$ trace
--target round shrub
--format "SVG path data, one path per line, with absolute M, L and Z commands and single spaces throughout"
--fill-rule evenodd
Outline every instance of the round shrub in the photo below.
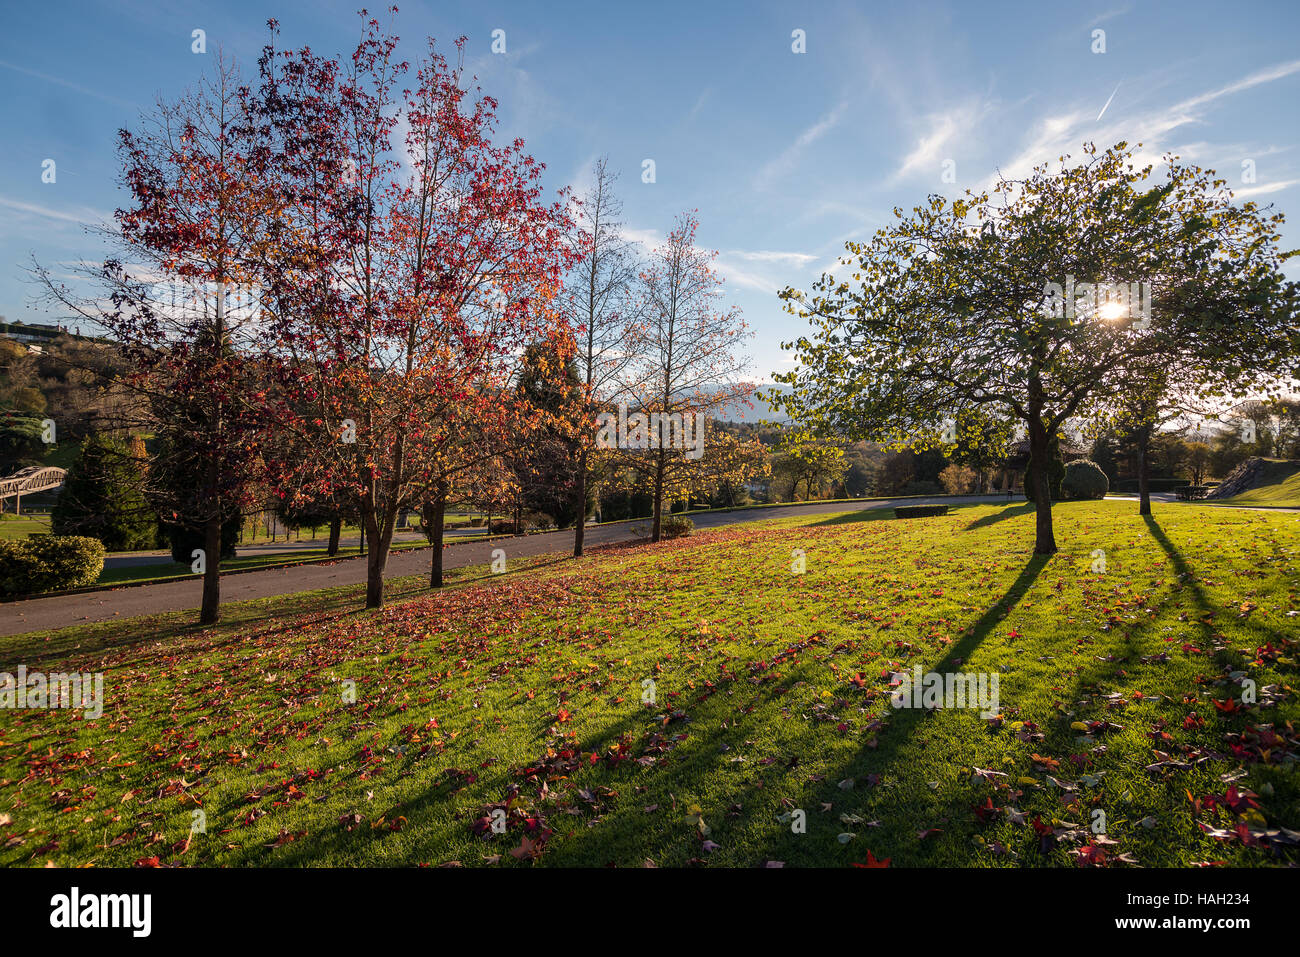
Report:
M 1097 463 L 1086 459 L 1069 462 L 1065 467 L 1065 475 L 1061 486 L 1069 499 L 1103 499 L 1109 489 L 1109 483 L 1106 474 Z
M 40 535 L 17 541 L 0 541 L 0 596 L 13 597 L 41 592 L 76 588 L 94 584 L 102 571 L 105 552 L 103 544 L 97 539 L 80 536 L 52 536 Z
M 666 539 L 689 536 L 694 533 L 694 525 L 691 519 L 681 515 L 670 515 L 662 518 L 662 537 Z

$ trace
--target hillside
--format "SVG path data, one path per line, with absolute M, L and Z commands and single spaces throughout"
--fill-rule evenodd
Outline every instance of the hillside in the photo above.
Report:
M 1253 457 L 1240 464 L 1204 502 L 1211 504 L 1245 505 L 1300 508 L 1300 461 Z

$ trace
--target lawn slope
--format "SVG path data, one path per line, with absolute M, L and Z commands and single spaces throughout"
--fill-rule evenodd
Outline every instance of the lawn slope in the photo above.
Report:
M 1263 507 L 1300 508 L 1300 462 L 1277 459 L 1258 459 L 1258 469 L 1255 479 L 1255 487 L 1235 495 L 1203 500 L 1206 504 L 1239 505 Z
M 1057 507 L 1057 556 L 1032 558 L 1033 512 L 1028 505 L 954 507 L 946 517 L 900 521 L 872 511 L 747 524 L 658 545 L 623 546 L 496 576 L 461 568 L 460 586 L 397 600 L 380 612 L 357 612 L 356 590 L 232 607 L 229 624 L 205 630 L 179 626 L 176 616 L 0 639 L 0 669 L 104 671 L 107 705 L 98 722 L 64 711 L 0 711 L 0 865 L 216 865 L 709 866 L 988 866 L 1277 865 L 1295 862 L 1300 800 L 1295 771 L 1297 622 L 1300 618 L 1300 520 L 1287 513 L 1217 511 L 1160 505 L 1144 520 L 1133 502 L 1106 501 Z M 999 675 L 1001 716 L 985 721 L 975 710 L 894 710 L 887 676 L 914 667 Z

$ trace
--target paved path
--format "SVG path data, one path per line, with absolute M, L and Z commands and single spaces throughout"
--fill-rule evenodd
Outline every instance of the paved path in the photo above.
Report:
M 66 627 L 87 622 L 197 609 L 201 601 L 201 579 L 193 579 L 0 604 L 0 636 Z M 259 570 L 222 576 L 222 602 L 230 602 L 361 583 L 367 578 L 365 562 L 354 557 L 326 563 Z M 707 513 L 690 516 L 696 527 L 703 529 L 761 520 L 939 502 L 971 505 L 1007 501 L 1006 495 L 872 500 L 859 508 L 853 502 L 817 503 Z M 504 548 L 508 559 L 572 551 L 572 529 L 487 542 L 464 542 L 445 549 L 444 569 L 489 563 L 493 548 Z M 391 552 L 386 570 L 389 578 L 429 573 L 430 557 L 426 548 Z M 634 540 L 633 526 L 649 524 L 647 520 L 588 527 L 584 542 L 589 546 Z M 1012 504 L 1024 504 L 1017 495 Z
M 308 538 L 297 541 L 260 542 L 237 545 L 238 557 L 264 557 L 290 555 L 297 551 L 327 550 L 329 539 L 322 537 L 314 540 Z M 105 558 L 104 569 L 172 564 L 170 550 L 149 550 L 147 551 L 121 552 L 111 554 Z M 359 537 L 355 536 L 340 538 L 340 551 L 343 557 L 354 557 L 359 547 Z M 399 531 L 394 533 L 394 543 L 425 542 L 423 533 Z M 453 539 L 467 532 L 482 532 L 482 529 L 448 529 L 447 538 Z

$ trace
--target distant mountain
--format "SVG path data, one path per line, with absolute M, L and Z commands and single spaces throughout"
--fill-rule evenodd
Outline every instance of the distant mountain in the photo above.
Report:
M 729 403 L 719 408 L 711 417 L 720 421 L 755 423 L 761 420 L 778 423 L 787 423 L 791 420 L 782 412 L 775 410 L 767 403 L 756 397 L 751 397 L 752 407 L 743 402 Z M 786 385 L 769 385 L 759 386 L 761 391 L 778 391 L 784 393 L 790 393 L 790 387 Z

